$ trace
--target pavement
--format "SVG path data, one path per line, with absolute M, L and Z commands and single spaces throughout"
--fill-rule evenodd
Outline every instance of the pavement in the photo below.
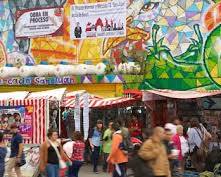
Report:
M 99 168 L 100 172 L 99 170 L 99 174 L 97 174 L 93 173 L 92 168 L 92 166 L 90 165 L 84 165 L 80 170 L 79 177 L 111 177 L 111 174 L 105 173 L 102 172 L 102 167 Z

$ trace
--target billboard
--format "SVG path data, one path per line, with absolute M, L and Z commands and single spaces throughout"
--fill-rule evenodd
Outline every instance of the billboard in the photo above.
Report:
M 42 36 L 51 36 L 62 35 L 63 17 L 63 8 L 48 8 L 44 9 L 38 9 L 24 10 L 20 10 L 16 12 L 16 18 L 17 16 L 15 27 L 15 34 L 16 38 L 32 38 Z
M 79 39 L 94 38 L 98 38 L 115 37 L 126 36 L 126 6 L 127 2 L 126 1 L 122 1 L 116 2 L 117 1 L 113 1 L 111 2 L 95 3 L 91 4 L 73 5 L 71 6 L 70 23 L 70 31 L 71 39 Z

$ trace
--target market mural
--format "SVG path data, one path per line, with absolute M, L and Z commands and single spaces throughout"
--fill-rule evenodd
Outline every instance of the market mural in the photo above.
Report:
M 94 0 L 44 0 L 40 1 L 36 0 L 5 0 L 0 2 L 0 43 L 0 84 L 17 85 L 22 84 L 26 85 L 37 84 L 64 84 L 87 83 L 123 83 L 126 88 L 155 89 L 189 90 L 193 89 L 208 90 L 219 89 L 221 85 L 221 64 L 220 60 L 221 42 L 221 28 L 220 24 L 221 20 L 221 3 L 217 0 L 129 0 L 127 5 L 126 26 L 127 33 L 126 37 L 94 38 L 95 39 L 72 40 L 70 36 L 71 10 L 72 5 L 102 2 Z M 53 36 L 38 36 L 30 38 L 15 38 L 16 21 L 18 20 L 18 12 L 26 10 L 45 9 L 54 7 L 55 15 L 59 17 L 63 17 L 63 32 Z M 107 29 L 115 28 L 113 22 L 106 20 L 104 27 Z M 88 24 L 87 28 L 90 30 L 94 28 Z M 35 12 L 34 16 L 41 16 Z M 103 24 L 99 24 L 103 29 Z M 43 12 L 44 15 L 48 14 Z

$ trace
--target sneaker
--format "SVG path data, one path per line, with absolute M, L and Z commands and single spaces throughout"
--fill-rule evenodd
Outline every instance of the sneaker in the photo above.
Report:
M 95 174 L 99 174 L 99 172 L 98 171 L 94 171 Z

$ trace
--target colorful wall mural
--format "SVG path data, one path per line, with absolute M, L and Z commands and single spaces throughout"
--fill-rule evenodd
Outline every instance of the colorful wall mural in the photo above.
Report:
M 127 36 L 115 38 L 102 38 L 79 40 L 70 40 L 70 15 L 71 5 L 76 4 L 102 2 L 97 0 L 4 0 L 0 2 L 0 62 L 1 66 L 0 73 L 0 78 L 15 77 L 65 77 L 69 75 L 79 77 L 89 78 L 85 83 L 124 83 L 125 88 L 154 89 L 161 89 L 184 90 L 199 89 L 206 90 L 219 89 L 221 86 L 221 63 L 220 59 L 221 43 L 221 3 L 217 0 L 128 0 L 127 15 Z M 64 13 L 63 35 L 54 37 L 41 37 L 29 39 L 15 39 L 15 21 L 16 11 L 20 10 L 36 8 L 45 8 L 48 7 L 64 7 Z M 10 64 L 15 67 L 13 71 L 18 74 L 4 76 L 5 72 L 5 64 Z M 43 68 L 45 64 L 49 64 L 45 68 L 50 71 L 45 72 Z M 93 79 L 89 79 L 91 74 Z M 4 82 L 0 82 L 6 84 L 5 79 Z

